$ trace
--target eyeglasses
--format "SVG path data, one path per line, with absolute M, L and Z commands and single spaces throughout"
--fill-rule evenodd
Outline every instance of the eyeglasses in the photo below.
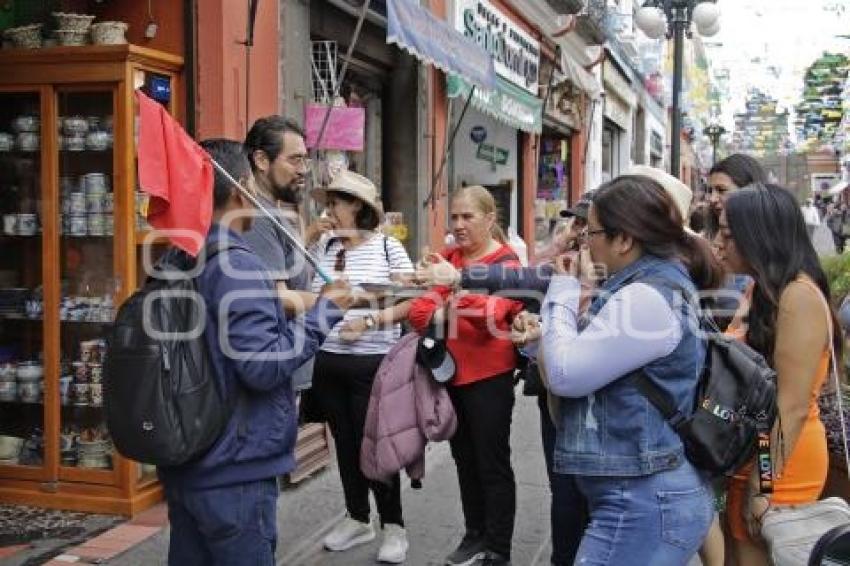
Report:
M 312 159 L 311 159 L 305 155 L 294 155 L 286 158 L 286 161 L 291 165 L 296 166 L 301 166 L 307 169 L 311 168 L 312 164 Z
M 605 229 L 588 230 L 586 228 L 579 233 L 579 238 L 583 241 L 588 241 L 590 237 L 599 234 L 606 233 Z
M 342 247 L 336 256 L 336 260 L 334 266 L 334 270 L 339 273 L 344 272 L 346 263 L 345 260 L 345 255 L 346 249 Z

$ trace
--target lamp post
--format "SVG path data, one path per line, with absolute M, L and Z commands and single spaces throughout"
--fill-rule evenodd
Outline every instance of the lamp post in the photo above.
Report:
M 646 0 L 636 14 L 635 23 L 650 39 L 658 39 L 664 36 L 674 40 L 674 73 L 673 80 L 671 160 L 671 174 L 678 178 L 681 173 L 680 163 L 681 151 L 681 101 L 684 60 L 684 36 L 692 37 L 691 24 L 696 23 L 698 33 L 705 37 L 710 37 L 718 33 L 720 28 L 719 9 L 713 0 Z
M 717 150 L 720 139 L 727 131 L 721 124 L 713 123 L 704 129 L 703 133 L 709 138 L 712 144 L 712 166 L 717 162 Z

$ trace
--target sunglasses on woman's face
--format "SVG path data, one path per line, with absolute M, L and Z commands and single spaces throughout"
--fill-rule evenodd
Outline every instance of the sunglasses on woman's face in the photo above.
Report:
M 337 272 L 343 272 L 345 269 L 345 255 L 346 249 L 342 247 L 336 256 L 336 260 L 334 266 L 334 270 Z

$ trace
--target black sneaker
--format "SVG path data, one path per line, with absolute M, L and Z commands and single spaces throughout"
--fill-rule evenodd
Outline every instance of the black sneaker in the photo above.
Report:
M 502 555 L 491 551 L 485 553 L 485 557 L 479 561 L 475 566 L 511 566 L 510 560 Z
M 486 557 L 486 548 L 482 533 L 475 531 L 470 531 L 465 534 L 463 539 L 455 551 L 450 554 L 446 559 L 446 565 L 451 566 L 471 566 L 478 563 Z

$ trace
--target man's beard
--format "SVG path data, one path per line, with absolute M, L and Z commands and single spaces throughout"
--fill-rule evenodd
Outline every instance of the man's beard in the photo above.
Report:
M 281 201 L 289 204 L 298 205 L 300 204 L 304 187 L 304 180 L 295 180 L 288 185 L 275 188 L 275 198 Z

